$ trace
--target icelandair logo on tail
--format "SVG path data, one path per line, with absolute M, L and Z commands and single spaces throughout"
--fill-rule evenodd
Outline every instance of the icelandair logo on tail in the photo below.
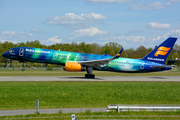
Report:
M 161 48 L 160 46 L 154 55 L 156 57 L 157 57 L 157 58 L 154 58 L 149 57 L 147 58 L 148 60 L 159 61 L 166 61 L 163 59 L 159 58 L 158 59 L 158 54 L 159 55 L 163 55 L 162 56 L 166 55 L 171 48 L 169 48 L 161 46 Z
M 122 54 L 117 54 L 117 56 L 120 56 Z
M 159 55 L 163 55 L 163 56 L 167 54 L 170 49 L 170 48 L 165 47 L 161 46 L 163 47 L 159 47 L 155 54 L 153 55 L 157 57 Z

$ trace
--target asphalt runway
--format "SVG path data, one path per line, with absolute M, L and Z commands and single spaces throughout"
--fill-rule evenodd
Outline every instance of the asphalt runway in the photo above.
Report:
M 90 110 L 92 112 L 106 112 L 106 109 L 108 108 L 58 108 L 54 109 L 39 109 L 39 113 L 41 114 L 45 113 L 43 114 L 48 114 L 59 113 L 61 111 L 63 113 L 70 113 L 74 114 L 80 112 L 85 112 L 86 110 Z M 0 116 L 8 116 L 21 115 L 34 114 L 38 111 L 35 109 L 28 109 L 24 110 L 0 110 Z M 180 105 L 149 105 L 152 107 L 172 107 L 170 108 L 175 107 L 179 107 L 180 109 Z M 133 106 L 131 107 L 136 106 L 138 105 L 136 105 L 121 105 L 123 106 L 127 106 L 125 107 L 130 106 L 128 107 Z
M 92 79 L 94 78 L 87 78 L 80 76 L 12 76 L 8 77 L 0 77 L 0 81 L 89 81 L 87 82 L 92 81 L 138 81 L 147 82 L 145 81 L 152 82 L 180 82 L 180 76 L 96 76 L 96 78 Z
M 48 114 L 59 113 L 59 111 L 62 111 L 64 113 L 72 113 L 85 112 L 87 110 L 91 110 L 91 112 L 101 112 L 99 111 L 105 112 L 106 110 L 106 108 L 58 108 L 56 109 L 39 109 L 39 113 L 41 114 L 45 113 L 43 114 Z M 38 111 L 35 109 L 27 109 L 25 110 L 0 110 L 0 116 L 9 116 L 20 115 L 33 114 L 34 114 Z

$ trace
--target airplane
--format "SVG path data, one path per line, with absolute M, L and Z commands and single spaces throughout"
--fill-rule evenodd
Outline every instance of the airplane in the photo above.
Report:
M 6 52 L 2 54 L 3 57 L 9 59 L 13 60 L 17 60 L 23 63 L 21 69 L 23 71 L 25 70 L 23 66 L 25 61 L 41 63 L 52 64 L 62 65 L 64 70 L 67 71 L 77 72 L 78 71 L 86 71 L 85 77 L 88 78 L 95 78 L 95 75 L 91 73 L 94 70 L 106 71 L 121 72 L 152 72 L 168 70 L 172 69 L 172 66 L 166 65 L 164 64 L 175 43 L 177 39 L 178 38 L 170 37 L 167 39 L 162 43 L 143 58 L 139 59 L 126 58 L 120 57 L 123 50 L 123 47 L 114 57 L 106 54 L 102 55 L 90 54 L 74 52 L 45 49 L 40 48 L 24 47 L 18 47 L 12 48 Z

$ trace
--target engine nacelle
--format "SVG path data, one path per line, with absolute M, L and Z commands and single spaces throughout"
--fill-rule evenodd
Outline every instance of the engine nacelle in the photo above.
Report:
M 64 68 L 65 71 L 74 71 L 72 72 L 81 71 L 85 71 L 86 69 L 87 68 L 78 63 L 74 62 L 66 62 Z

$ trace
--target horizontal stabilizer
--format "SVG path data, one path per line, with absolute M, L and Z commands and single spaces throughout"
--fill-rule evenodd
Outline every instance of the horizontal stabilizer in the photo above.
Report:
M 105 53 L 104 52 L 103 56 L 107 56 L 112 57 L 112 56 Z
M 175 65 L 165 65 L 161 66 L 149 66 L 154 69 L 159 69 L 169 67 L 175 67 Z

